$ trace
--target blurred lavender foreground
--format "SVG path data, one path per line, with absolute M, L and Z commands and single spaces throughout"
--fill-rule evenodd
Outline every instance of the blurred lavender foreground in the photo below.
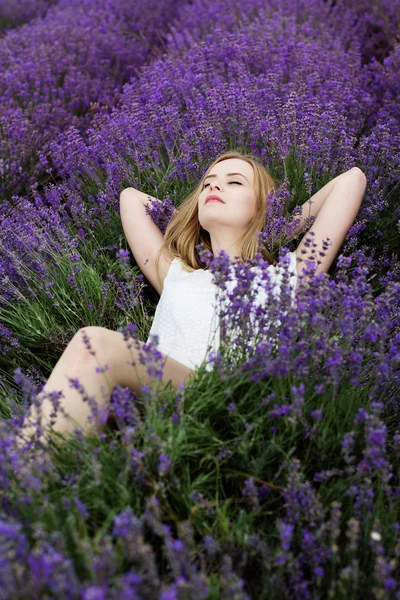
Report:
M 120 599 L 400 599 L 400 82 L 400 6 L 397 0 L 173 0 L 82 0 L 3 2 L 0 7 L 0 430 L 0 600 L 42 598 L 97 600 Z M 260 338 L 250 349 L 252 301 L 251 270 L 239 268 L 240 292 L 232 293 L 221 323 L 236 325 L 235 338 L 228 332 L 209 372 L 202 365 L 186 389 L 143 387 L 144 415 L 139 412 L 134 391 L 117 386 L 110 397 L 118 428 L 90 436 L 77 429 L 61 446 L 40 444 L 36 435 L 22 451 L 17 441 L 23 418 L 74 334 L 84 326 L 97 325 L 147 339 L 158 299 L 128 251 L 119 213 L 119 192 L 130 185 L 163 201 L 147 209 L 163 234 L 175 209 L 187 197 L 216 156 L 233 148 L 259 156 L 280 186 L 270 198 L 270 217 L 261 236 L 275 259 L 287 266 L 286 252 L 295 250 L 301 238 L 289 239 L 291 215 L 316 191 L 343 171 L 358 165 L 367 176 L 367 187 L 359 213 L 327 275 L 298 288 L 293 307 L 287 285 L 279 302 L 270 298 L 258 317 Z M 206 259 L 223 293 L 229 264 L 223 255 Z M 157 343 L 148 345 L 144 359 L 157 379 Z M 272 330 L 277 346 L 267 341 Z

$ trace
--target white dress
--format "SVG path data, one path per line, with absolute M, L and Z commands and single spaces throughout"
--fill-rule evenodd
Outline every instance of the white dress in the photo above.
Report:
M 212 281 L 213 275 L 210 270 L 199 269 L 191 272 L 185 271 L 180 258 L 174 258 L 165 277 L 163 290 L 158 303 L 147 342 L 155 341 L 154 335 L 158 336 L 158 350 L 191 368 L 195 371 L 208 356 L 211 351 L 215 352 L 218 348 L 220 343 L 220 330 L 217 314 L 217 292 L 222 292 Z M 267 270 L 274 283 L 273 293 L 279 294 L 282 275 L 282 266 L 279 262 L 276 267 L 270 264 Z M 288 268 L 290 275 L 289 284 L 291 288 L 293 299 L 296 287 L 297 277 L 295 252 L 289 252 L 290 263 Z M 267 296 L 263 289 L 259 289 L 256 302 L 261 305 Z M 235 277 L 227 284 L 227 288 L 230 292 L 235 286 Z M 212 370 L 213 365 L 207 361 L 206 370 Z M 251 267 L 252 271 L 257 267 Z

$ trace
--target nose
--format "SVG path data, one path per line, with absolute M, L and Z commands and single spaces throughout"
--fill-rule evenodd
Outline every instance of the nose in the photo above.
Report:
M 208 189 L 212 190 L 210 189 L 214 189 L 214 187 L 218 188 L 220 191 L 220 188 L 215 181 L 214 183 L 212 182 L 210 182 L 210 188 Z

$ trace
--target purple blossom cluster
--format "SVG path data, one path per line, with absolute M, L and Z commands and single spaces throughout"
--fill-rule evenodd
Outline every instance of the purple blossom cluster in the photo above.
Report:
M 190 594 L 190 598 L 206 599 L 209 591 L 205 574 L 191 559 L 191 548 L 193 544 L 193 532 L 189 524 L 181 524 L 179 538 L 174 538 L 170 527 L 161 525 L 157 513 L 157 498 L 148 500 L 146 511 L 139 519 L 129 507 L 116 515 L 113 521 L 112 531 L 103 538 L 95 551 L 86 543 L 80 549 L 86 553 L 86 570 L 91 573 L 92 584 L 84 585 L 80 581 L 61 535 L 54 535 L 48 540 L 44 530 L 36 529 L 34 533 L 35 549 L 31 551 L 29 542 L 20 525 L 16 522 L 0 520 L 0 528 L 2 560 L 0 570 L 1 598 L 19 597 L 22 589 L 24 597 L 43 598 L 48 591 L 60 598 L 70 598 L 79 597 L 88 600 L 105 600 L 109 598 L 159 598 L 164 600 L 175 599 Z M 160 578 L 156 553 L 147 540 L 146 528 L 159 538 L 162 544 L 164 558 L 168 563 L 174 583 L 170 584 Z M 119 572 L 118 565 L 123 562 L 133 565 L 123 575 Z M 229 576 L 235 576 L 228 567 Z
M 0 598 L 152 599 L 359 598 L 400 599 L 400 334 L 399 191 L 400 155 L 400 12 L 397 0 L 268 0 L 152 0 L 143 4 L 126 0 L 5 2 L 0 7 L 0 280 L 0 385 L 13 416 L 0 420 Z M 93 321 L 121 331 L 128 348 L 139 343 L 139 325 L 119 326 L 141 308 L 148 322 L 151 312 L 143 275 L 134 273 L 115 218 L 120 190 L 132 185 L 162 199 L 145 208 L 163 234 L 179 202 L 188 194 L 215 156 L 232 148 L 242 148 L 258 156 L 280 184 L 268 197 L 269 217 L 260 238 L 270 248 L 283 231 L 290 237 L 290 214 L 328 180 L 357 164 L 369 182 L 357 217 L 329 273 L 313 275 L 306 258 L 294 299 L 291 290 L 287 250 L 295 248 L 293 240 L 274 254 L 282 273 L 282 292 L 276 297 L 269 264 L 258 254 L 248 265 L 232 264 L 224 251 L 216 256 L 199 245 L 198 251 L 220 293 L 221 347 L 209 356 L 213 372 L 200 371 L 189 387 L 172 390 L 142 386 L 141 396 L 117 385 L 109 399 L 117 430 L 87 437 L 78 428 L 63 447 L 46 447 L 40 442 L 41 422 L 37 422 L 37 439 L 20 446 L 17 442 L 24 411 L 33 403 L 40 409 L 38 386 L 43 383 L 45 351 L 60 355 L 75 329 Z M 157 339 L 140 347 L 139 361 L 158 385 L 163 375 Z M 97 401 L 86 393 L 78 378 L 69 381 L 90 406 L 92 419 L 100 414 Z M 60 408 L 60 396 L 54 392 L 52 419 Z M 310 235 L 306 247 L 313 254 L 317 247 Z M 16 383 L 21 401 L 12 400 Z M 108 364 L 95 369 L 103 376 Z
M 162 45 L 164 24 L 172 18 L 179 3 L 148 1 L 143 7 L 126 0 L 102 0 L 95 4 L 91 1 L 61 0 L 46 10 L 36 8 L 44 15 L 21 27 L 7 32 L 0 40 L 0 62 L 2 66 L 0 77 L 0 129 L 2 133 L 0 144 L 0 195 L 14 204 L 13 194 L 30 195 L 43 184 L 53 180 L 57 176 L 48 157 L 49 146 L 61 133 L 60 144 L 65 145 L 64 133 L 73 126 L 84 136 L 95 115 L 109 110 L 118 103 L 122 87 L 148 61 L 156 45 Z M 34 6 L 29 2 L 33 13 Z
M 284 376 L 290 373 L 306 378 L 317 372 L 320 380 L 314 391 L 320 395 L 329 386 L 333 387 L 334 397 L 342 391 L 346 380 L 355 388 L 364 389 L 371 401 L 385 397 L 387 405 L 397 403 L 399 384 L 399 304 L 393 297 L 398 296 L 399 284 L 394 284 L 374 300 L 372 287 L 366 279 L 364 269 L 353 270 L 351 279 L 345 270 L 338 270 L 335 282 L 321 273 L 313 278 L 313 286 L 303 284 L 301 275 L 294 303 L 289 288 L 288 256 L 282 253 L 281 266 L 284 285 L 280 297 L 274 293 L 274 283 L 267 266 L 262 260 L 249 269 L 240 264 L 232 266 L 228 256 L 223 250 L 218 257 L 211 257 L 209 251 L 199 251 L 213 274 L 222 298 L 219 314 L 222 340 L 217 356 L 210 354 L 210 360 L 219 371 L 237 369 L 241 373 L 249 373 L 250 381 L 258 381 L 266 377 Z M 297 422 L 302 414 L 303 402 L 301 392 L 286 407 L 282 405 L 278 410 Z M 258 274 L 258 287 L 253 284 Z M 231 284 L 233 269 L 235 285 Z M 303 273 L 313 273 L 305 267 Z M 314 418 L 322 418 L 318 413 L 314 413 Z M 260 299 L 259 288 L 263 294 Z

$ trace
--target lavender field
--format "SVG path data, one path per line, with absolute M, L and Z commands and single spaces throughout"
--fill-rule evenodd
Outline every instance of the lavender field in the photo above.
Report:
M 139 600 L 400 599 L 400 3 L 396 0 L 173 0 L 1 0 L 0 19 L 0 600 L 28 599 Z M 203 364 L 186 386 L 163 385 L 157 338 L 147 343 L 159 296 L 135 263 L 120 220 L 120 192 L 130 186 L 162 201 L 148 203 L 147 212 L 163 234 L 216 157 L 229 151 L 251 154 L 263 163 L 277 184 L 268 196 L 268 216 L 260 237 L 275 261 L 281 261 L 284 271 L 281 299 L 273 300 L 267 277 L 264 290 L 269 301 L 256 311 L 250 265 L 235 267 L 240 286 L 228 291 L 229 257 L 198 249 L 228 304 L 221 303 L 221 351 L 211 355 L 212 370 Z M 73 336 L 83 328 L 98 326 L 122 333 L 127 343 L 141 342 L 141 358 L 152 381 L 138 393 L 116 385 L 109 400 L 117 423 L 96 434 L 77 428 L 58 443 L 52 438 L 43 443 L 41 420 L 29 440 L 21 438 L 24 419 Z M 311 255 L 322 250 L 307 235 L 313 222 L 296 234 L 300 207 L 329 181 L 354 167 L 361 169 L 368 181 L 361 207 L 328 273 L 312 274 L 298 285 L 294 304 L 290 298 L 286 258 L 305 238 Z M 105 420 L 95 400 L 80 390 L 94 417 Z M 265 261 L 258 253 L 251 264 L 265 272 Z M 97 362 L 96 377 L 107 377 L 105 365 Z M 255 318 L 259 334 L 252 346 Z M 60 399 L 53 395 L 55 417 Z

